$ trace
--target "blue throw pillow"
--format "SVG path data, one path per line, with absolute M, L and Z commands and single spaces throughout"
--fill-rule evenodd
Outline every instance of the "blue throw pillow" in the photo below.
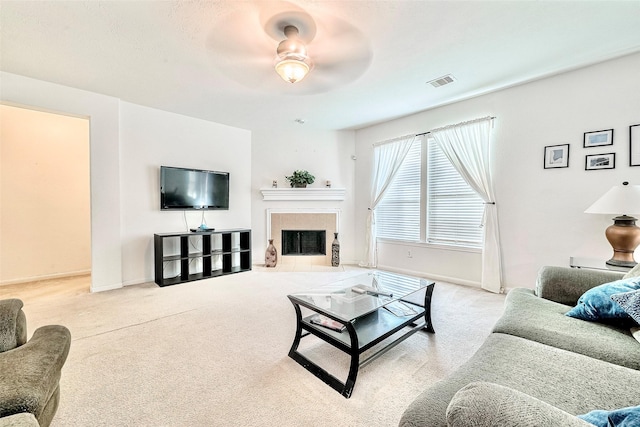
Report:
M 640 425 L 640 406 L 629 407 L 611 411 L 599 410 L 595 410 L 583 415 L 578 415 L 579 418 L 598 427 L 636 427 Z
M 640 290 L 640 277 L 633 277 L 616 281 L 597 286 L 585 292 L 579 299 L 576 306 L 566 313 L 567 316 L 589 321 L 602 321 L 622 319 L 629 321 L 630 317 L 620 305 L 611 299 L 612 295 L 636 290 Z
M 625 312 L 631 316 L 639 325 L 640 323 L 640 290 L 623 293 L 620 293 L 612 295 L 611 299 L 621 306 Z

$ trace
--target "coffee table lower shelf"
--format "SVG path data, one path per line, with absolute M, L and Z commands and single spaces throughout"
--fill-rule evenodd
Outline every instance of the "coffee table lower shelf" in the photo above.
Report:
M 398 317 L 382 307 L 371 313 L 348 322 L 340 320 L 321 310 L 290 297 L 296 313 L 297 323 L 295 338 L 288 355 L 306 369 L 346 398 L 351 396 L 357 376 L 359 368 L 365 366 L 409 337 L 422 330 L 435 333 L 431 320 L 430 306 L 434 286 L 432 282 L 425 290 L 424 306 L 405 301 L 413 306 L 416 311 L 416 315 Z M 346 381 L 343 382 L 303 355 L 298 350 L 301 339 L 309 335 L 314 335 L 351 356 L 350 366 Z M 335 331 L 310 323 L 311 316 L 302 317 L 301 305 L 323 315 L 344 324 L 347 328 L 342 332 Z M 377 349 L 360 361 L 361 354 L 387 339 L 392 340 Z

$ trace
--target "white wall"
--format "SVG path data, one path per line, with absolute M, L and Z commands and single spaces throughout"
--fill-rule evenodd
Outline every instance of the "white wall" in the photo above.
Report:
M 120 213 L 119 138 L 119 99 L 4 72 L 0 72 L 0 99 L 4 102 L 77 116 L 90 118 L 91 210 L 91 244 L 92 290 L 96 291 L 122 287 L 121 265 L 120 222 Z
M 118 99 L 3 72 L 0 73 L 0 97 L 5 102 L 90 118 L 91 157 L 92 291 L 118 287 L 148 277 L 149 241 L 144 243 L 142 235 L 181 226 L 179 219 L 159 216 L 170 213 L 151 213 L 152 199 L 140 202 L 149 208 L 144 220 L 135 218 L 135 209 L 120 205 L 132 202 L 134 186 L 145 187 L 151 195 L 155 190 L 149 165 L 170 158 L 191 163 L 191 157 L 181 157 L 166 146 L 163 133 L 174 138 L 187 128 L 194 128 L 195 151 L 206 153 L 217 135 L 231 135 L 240 141 L 240 149 L 232 148 L 235 155 L 246 155 L 242 168 L 232 160 L 225 159 L 226 169 L 241 168 L 251 185 L 241 180 L 237 185 L 250 188 L 250 201 L 243 201 L 238 210 L 251 209 L 251 218 L 243 217 L 213 217 L 207 221 L 216 228 L 231 226 L 253 226 L 253 261 L 260 262 L 266 247 L 265 208 L 270 207 L 290 207 L 294 202 L 263 202 L 259 190 L 276 179 L 285 186 L 284 176 L 296 169 L 308 169 L 318 177 L 317 187 L 329 178 L 335 186 L 348 189 L 345 202 L 306 202 L 304 207 L 339 207 L 343 210 L 341 236 L 343 260 L 348 263 L 364 258 L 364 224 L 369 201 L 372 143 L 394 137 L 488 115 L 495 115 L 494 175 L 501 227 L 506 286 L 532 286 L 536 271 L 544 264 L 566 265 L 570 255 L 610 258 L 610 248 L 603 235 L 610 218 L 584 214 L 583 210 L 608 189 L 624 180 L 640 182 L 640 168 L 628 167 L 628 125 L 640 123 L 640 53 L 597 65 L 414 115 L 357 131 L 334 132 L 299 129 L 254 132 L 252 142 L 248 133 L 132 105 L 122 105 Z M 479 254 L 412 248 L 413 258 L 407 260 L 405 248 L 381 247 L 381 264 L 409 271 L 455 278 L 469 284 L 479 280 Z M 570 168 L 544 171 L 542 163 L 544 145 L 571 143 Z M 615 128 L 615 144 L 611 147 L 582 149 L 582 132 Z M 615 170 L 584 171 L 584 155 L 611 152 L 617 153 Z M 141 162 L 140 170 L 123 152 L 130 149 Z M 161 141 L 155 146 L 152 138 L 139 139 L 145 130 Z M 146 129 L 132 125 L 135 117 L 146 123 Z M 129 261 L 122 251 L 138 253 L 138 257 Z M 209 163 L 194 154 L 199 164 Z M 354 150 L 358 160 L 350 159 Z
M 267 247 L 266 224 L 266 208 L 337 208 L 341 210 L 341 228 L 339 238 L 341 245 L 341 263 L 351 263 L 355 261 L 355 236 L 354 232 L 355 216 L 354 205 L 355 201 L 354 186 L 355 163 L 352 157 L 355 151 L 354 131 L 320 131 L 306 128 L 295 124 L 296 128 L 284 130 L 254 130 L 252 134 L 252 214 L 253 236 L 253 259 L 255 264 L 264 264 L 264 253 Z M 260 188 L 270 188 L 273 180 L 277 180 L 279 187 L 290 187 L 285 178 L 297 169 L 306 169 L 317 178 L 310 188 L 322 188 L 329 179 L 334 188 L 346 188 L 346 197 L 344 201 L 263 201 Z
M 153 109 L 133 104 L 121 102 L 120 138 L 121 142 L 121 174 L 123 278 L 124 285 L 154 280 L 153 259 L 153 234 L 161 232 L 187 231 L 182 211 L 160 211 L 159 170 L 161 165 L 230 172 L 230 209 L 226 211 L 206 211 L 205 216 L 207 225 L 217 229 L 240 228 L 251 228 L 251 135 L 249 131 Z M 186 211 L 188 227 L 195 228 L 201 224 L 202 211 Z
M 88 274 L 91 267 L 90 228 L 89 147 L 89 123 L 88 119 L 59 115 L 0 104 L 0 169 L 1 173 L 0 256 L 0 283 L 5 284 L 39 280 L 76 274 Z
M 151 169 L 166 161 L 172 160 L 176 166 L 210 166 L 231 172 L 232 190 L 241 193 L 229 213 L 206 217 L 209 225 L 218 228 L 251 226 L 249 189 L 251 180 L 250 132 L 120 102 L 115 98 L 0 71 L 0 100 L 5 103 L 90 118 L 91 232 L 91 244 L 92 292 L 116 288 L 126 284 L 152 280 L 149 246 L 153 233 L 184 229 L 181 220 L 173 213 L 159 212 L 158 204 L 152 200 L 159 190 Z M 199 225 L 199 217 L 189 219 Z M 219 139 L 229 138 L 228 142 Z
M 629 126 L 640 122 L 640 53 L 424 112 L 357 131 L 356 210 L 361 213 L 368 205 L 372 157 L 372 143 L 414 132 L 422 132 L 442 126 L 489 115 L 496 116 L 492 160 L 502 242 L 505 284 L 509 287 L 520 286 L 533 287 L 536 273 L 542 265 L 568 265 L 569 256 L 583 256 L 605 260 L 611 257 L 611 248 L 604 236 L 604 230 L 611 222 L 609 217 L 584 214 L 585 209 L 612 186 L 626 180 L 640 185 L 640 167 L 629 167 Z M 465 283 L 480 282 L 479 253 L 475 257 L 463 252 L 420 250 L 412 248 L 413 258 L 407 260 L 406 253 L 408 247 L 382 244 L 380 250 L 380 265 L 437 276 L 447 276 Z M 570 147 L 569 168 L 543 170 L 544 146 L 569 143 Z M 614 146 L 582 148 L 583 132 L 614 128 Z M 616 167 L 612 170 L 584 171 L 585 155 L 616 152 Z M 364 241 L 365 215 L 358 215 L 356 219 L 357 241 Z M 364 256 L 364 245 L 358 245 L 358 254 Z

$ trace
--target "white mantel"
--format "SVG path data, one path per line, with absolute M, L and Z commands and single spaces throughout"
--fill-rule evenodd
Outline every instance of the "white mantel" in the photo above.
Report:
M 345 200 L 346 189 L 342 188 L 263 188 L 261 192 L 265 201 L 324 201 L 328 200 L 337 201 L 341 201 Z

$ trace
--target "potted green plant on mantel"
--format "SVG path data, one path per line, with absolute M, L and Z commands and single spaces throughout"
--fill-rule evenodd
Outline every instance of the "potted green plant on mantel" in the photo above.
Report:
M 291 187 L 296 188 L 306 188 L 307 185 L 314 183 L 315 177 L 306 170 L 295 170 L 291 176 L 284 176 L 289 182 Z

